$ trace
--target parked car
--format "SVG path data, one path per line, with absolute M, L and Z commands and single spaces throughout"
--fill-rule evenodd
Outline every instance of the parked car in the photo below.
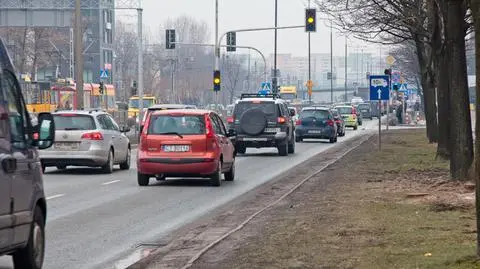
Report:
M 55 137 L 55 143 L 53 147 L 49 149 L 40 151 L 40 155 L 43 171 L 47 167 L 54 166 L 58 169 L 65 169 L 69 166 L 78 166 L 101 167 L 104 173 L 112 173 L 114 165 L 119 164 L 121 170 L 127 170 L 130 168 L 131 152 L 131 147 L 129 139 L 125 134 L 131 130 L 127 127 L 119 127 L 110 114 L 101 110 L 75 111 L 58 111 L 52 114 L 56 125 Z
M 344 120 L 338 111 L 339 110 L 333 109 L 331 109 L 332 113 L 334 117 L 334 120 L 337 125 L 337 128 L 338 136 L 343 137 L 341 136 L 345 136 L 345 122 Z
M 16 76 L 16 72 L 10 59 L 4 42 L 0 39 L 0 100 L 0 160 L 1 164 L 0 175 L 0 256 L 11 255 L 14 267 L 24 269 L 41 269 L 44 261 L 45 245 L 45 230 L 47 207 L 43 184 L 41 165 L 37 150 L 49 148 L 54 142 L 55 130 L 54 121 L 50 113 L 38 113 L 37 125 L 32 125 L 30 115 L 27 111 L 21 88 Z
M 296 142 L 300 142 L 307 138 L 324 139 L 328 139 L 332 143 L 337 142 L 338 135 L 338 131 L 337 125 L 334 120 L 334 116 L 330 108 L 326 107 L 306 107 L 302 109 L 302 110 L 296 123 L 296 127 L 295 132 Z
M 207 110 L 193 110 L 183 109 L 181 110 L 170 110 L 156 111 L 149 114 L 140 138 L 137 160 L 137 180 L 139 186 L 147 186 L 151 177 L 155 177 L 159 180 L 163 180 L 168 177 L 209 177 L 213 186 L 219 186 L 223 173 L 226 181 L 233 181 L 235 176 L 235 149 L 230 139 L 236 135 L 233 131 L 227 132 L 224 124 L 219 115 L 215 112 Z
M 292 118 L 294 112 L 289 110 L 285 102 L 276 95 L 269 94 L 265 95 L 259 94 L 242 94 L 241 99 L 236 101 L 233 116 L 227 120 L 233 129 L 237 134 L 235 142 L 235 148 L 237 153 L 244 154 L 247 148 L 256 148 L 273 147 L 277 148 L 280 156 L 286 156 L 295 152 L 295 124 Z
M 351 105 L 343 105 L 339 106 L 334 107 L 342 116 L 345 122 L 345 126 L 347 127 L 351 127 L 355 130 L 357 130 L 359 125 L 358 120 L 356 109 Z

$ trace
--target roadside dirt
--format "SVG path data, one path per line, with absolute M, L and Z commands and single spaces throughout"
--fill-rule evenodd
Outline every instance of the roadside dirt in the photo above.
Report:
M 153 243 L 161 246 L 151 254 L 151 255 L 131 266 L 127 269 L 148 268 L 180 268 L 188 262 L 196 253 L 227 232 L 233 229 L 250 216 L 270 203 L 276 200 L 306 177 L 310 175 L 323 166 L 340 156 L 345 152 L 358 145 L 368 138 L 371 134 L 366 132 L 364 136 L 355 139 L 349 140 L 330 149 L 316 156 L 297 166 L 280 176 L 245 194 L 231 202 L 215 210 L 201 219 L 178 230 L 173 233 L 168 237 Z M 229 253 L 225 248 L 224 257 Z
M 191 268 L 227 269 L 274 268 L 322 268 L 326 269 L 417 268 L 480 268 L 480 264 L 471 256 L 475 253 L 474 186 L 467 182 L 451 182 L 448 177 L 448 163 L 434 159 L 435 145 L 426 143 L 424 130 L 399 130 L 388 133 L 383 140 L 383 152 L 378 152 L 377 138 L 372 138 L 305 184 L 274 207 L 262 213 L 241 230 L 233 234 L 203 255 Z M 296 170 L 299 177 L 304 175 Z

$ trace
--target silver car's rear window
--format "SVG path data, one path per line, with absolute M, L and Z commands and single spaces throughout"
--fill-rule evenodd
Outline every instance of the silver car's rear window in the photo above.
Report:
M 57 114 L 53 115 L 56 130 L 92 130 L 96 129 L 95 123 L 93 117 L 88 115 L 74 114 L 67 113 L 63 114 Z

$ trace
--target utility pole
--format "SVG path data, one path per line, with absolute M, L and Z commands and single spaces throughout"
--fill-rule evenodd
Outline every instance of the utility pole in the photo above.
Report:
M 248 69 L 247 73 L 248 71 L 247 78 L 247 92 L 251 91 L 250 90 L 250 66 L 251 56 L 249 52 L 248 59 Z
M 177 101 L 175 89 L 175 79 L 176 63 L 176 59 L 172 59 L 171 62 L 171 93 L 172 103 L 176 103 Z
M 84 95 L 83 86 L 84 82 L 83 77 L 83 37 L 82 28 L 81 5 L 81 0 L 76 0 L 75 5 L 75 48 L 75 70 L 76 92 L 76 109 L 83 110 L 84 106 Z
M 277 86 L 278 82 L 277 75 L 277 37 L 278 17 L 278 0 L 275 0 L 275 22 L 274 45 L 274 64 L 273 81 L 272 85 L 273 91 L 273 93 L 277 93 Z
M 215 56 L 216 54 L 215 61 L 215 70 L 219 70 L 219 66 L 218 59 L 220 56 L 220 47 L 216 44 L 218 44 L 219 32 L 219 9 L 218 0 L 216 0 L 215 3 L 215 45 L 216 43 L 215 50 Z M 215 92 L 215 103 L 214 101 L 216 109 L 218 106 L 218 92 Z
M 332 21 L 329 22 L 331 22 L 330 29 L 330 56 L 331 64 L 330 68 L 331 76 L 331 81 L 330 85 L 331 89 L 331 103 L 333 104 L 334 100 L 333 102 L 333 32 Z
M 308 80 L 310 83 L 311 79 L 311 32 L 308 32 Z M 309 104 L 311 104 L 311 94 L 309 94 Z M 311 1 L 309 0 L 308 3 L 308 8 L 310 8 L 310 3 Z M 310 85 L 309 87 L 311 87 Z
M 138 15 L 137 17 L 138 21 L 137 23 L 138 31 L 137 29 L 138 38 L 137 36 L 138 42 L 138 77 L 138 85 L 139 107 L 139 124 L 143 117 L 143 107 L 144 109 L 143 99 L 144 91 L 143 86 L 144 88 L 143 81 L 143 44 L 142 21 L 143 21 L 142 17 L 143 9 L 138 7 L 137 11 Z
M 347 94 L 348 94 L 347 90 L 348 84 L 347 80 L 348 70 L 348 47 L 347 43 L 348 39 L 346 35 L 345 38 L 345 95 L 344 100 L 346 104 L 347 100 Z

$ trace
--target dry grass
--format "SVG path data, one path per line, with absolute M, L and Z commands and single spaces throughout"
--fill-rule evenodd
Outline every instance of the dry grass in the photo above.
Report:
M 310 181 L 280 204 L 263 214 L 249 225 L 206 254 L 193 268 L 217 268 L 248 269 L 253 268 L 378 269 L 428 269 L 465 269 L 480 268 L 480 263 L 473 256 L 475 252 L 475 228 L 472 192 L 461 183 L 448 181 L 448 163 L 435 159 L 435 145 L 428 144 L 422 130 L 392 131 L 384 137 L 383 152 L 378 152 L 374 139 L 366 144 L 329 169 Z M 219 249 L 231 249 L 226 256 L 218 256 Z

